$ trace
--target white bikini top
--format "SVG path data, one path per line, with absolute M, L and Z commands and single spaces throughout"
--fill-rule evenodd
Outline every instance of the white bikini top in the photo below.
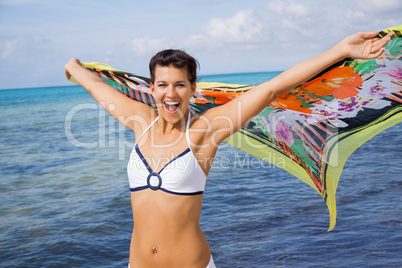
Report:
M 189 147 L 183 152 L 172 159 L 157 173 L 153 171 L 139 149 L 138 144 L 143 135 L 152 127 L 159 118 L 159 115 L 141 135 L 131 153 L 129 162 L 127 168 L 128 177 L 131 191 L 138 191 L 146 189 L 159 190 L 172 194 L 183 195 L 196 195 L 201 194 L 204 192 L 206 180 L 207 178 L 196 158 L 191 148 L 189 134 L 190 115 L 189 113 L 186 129 L 186 139 Z

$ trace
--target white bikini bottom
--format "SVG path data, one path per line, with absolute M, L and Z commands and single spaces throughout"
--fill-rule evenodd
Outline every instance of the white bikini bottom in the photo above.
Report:
M 214 263 L 212 255 L 211 254 L 210 260 L 206 268 L 216 268 L 215 264 Z
M 212 255 L 211 254 L 210 260 L 207 266 L 205 267 L 208 268 L 216 268 L 215 264 L 214 263 Z M 130 264 L 128 264 L 128 268 L 130 268 Z

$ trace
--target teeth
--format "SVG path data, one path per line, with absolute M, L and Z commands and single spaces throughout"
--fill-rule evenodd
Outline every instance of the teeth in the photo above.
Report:
M 165 101 L 164 104 L 166 109 L 171 113 L 175 112 L 178 108 L 180 104 L 179 102 L 169 101 Z

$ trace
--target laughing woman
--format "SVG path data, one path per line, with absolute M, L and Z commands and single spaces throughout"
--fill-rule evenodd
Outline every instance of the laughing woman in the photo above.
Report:
M 288 91 L 333 64 L 347 57 L 369 59 L 379 57 L 393 32 L 382 38 L 376 38 L 378 32 L 357 33 L 346 38 L 324 53 L 294 66 L 273 79 L 257 86 L 228 103 L 206 111 L 198 116 L 193 115 L 189 109 L 189 102 L 196 90 L 196 71 L 199 63 L 192 57 L 180 50 L 165 50 L 158 53 L 150 60 L 151 81 L 150 90 L 157 104 L 156 111 L 147 105 L 128 98 L 103 82 L 100 78 L 82 67 L 79 60 L 73 58 L 64 66 L 67 78 L 73 77 L 82 86 L 113 116 L 128 128 L 135 132 L 136 144 L 131 154 L 127 169 L 131 193 L 131 200 L 134 223 L 130 249 L 129 267 L 215 267 L 208 243 L 199 226 L 199 221 L 204 189 L 208 173 L 219 145 L 223 140 L 240 129 L 279 95 Z

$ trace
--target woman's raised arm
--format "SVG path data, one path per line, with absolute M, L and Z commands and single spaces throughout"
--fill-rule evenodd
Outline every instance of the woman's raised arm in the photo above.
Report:
M 83 67 L 78 59 L 72 58 L 65 66 L 64 70 L 67 79 L 74 78 L 76 82 L 87 90 L 103 108 L 111 114 L 115 118 L 124 125 L 134 131 L 143 131 L 145 127 L 149 124 L 152 110 L 149 106 L 143 103 L 133 100 L 122 94 L 110 86 L 104 83 L 103 80 L 93 73 Z
M 273 79 L 253 88 L 230 102 L 224 105 L 206 111 L 204 115 L 210 123 L 211 135 L 216 145 L 242 128 L 250 119 L 256 115 L 266 107 L 280 95 L 285 93 L 313 77 L 325 69 L 345 58 L 352 58 L 371 59 L 380 56 L 384 49 L 385 44 L 388 42 L 393 34 L 392 32 L 382 38 L 377 38 L 378 32 L 360 32 L 346 38 L 327 51 L 317 56 L 302 62 L 290 68 Z

